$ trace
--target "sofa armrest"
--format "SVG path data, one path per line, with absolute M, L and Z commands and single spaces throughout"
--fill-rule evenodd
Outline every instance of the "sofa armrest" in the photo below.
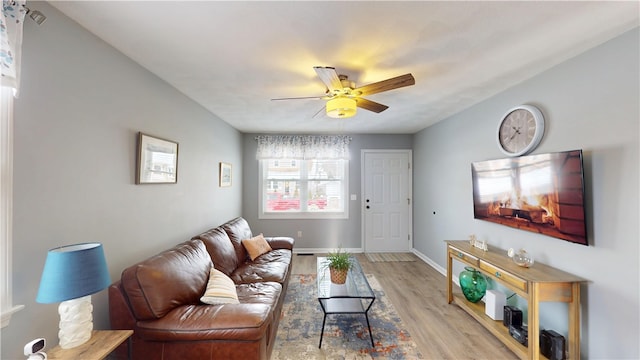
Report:
M 294 245 L 295 241 L 293 238 L 289 237 L 265 237 L 265 239 L 269 244 L 272 249 L 284 249 L 293 250 Z
M 130 307 L 121 287 L 122 285 L 119 280 L 112 284 L 111 284 L 108 290 L 109 302 L 109 313 L 111 329 L 117 330 L 118 329 L 134 329 L 136 320 L 130 309 Z

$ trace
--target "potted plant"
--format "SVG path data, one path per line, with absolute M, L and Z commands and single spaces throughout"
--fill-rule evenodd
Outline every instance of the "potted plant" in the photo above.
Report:
M 339 248 L 334 252 L 329 252 L 326 257 L 327 263 L 330 273 L 330 278 L 332 283 L 339 284 L 344 284 L 346 280 L 347 274 L 352 265 L 351 254 Z

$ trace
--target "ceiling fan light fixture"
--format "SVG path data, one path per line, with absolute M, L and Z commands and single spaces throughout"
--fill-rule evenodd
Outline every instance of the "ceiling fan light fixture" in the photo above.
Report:
M 327 116 L 334 118 L 346 118 L 353 117 L 356 113 L 357 109 L 356 100 L 351 98 L 343 97 L 336 97 L 327 101 L 326 106 L 326 112 Z

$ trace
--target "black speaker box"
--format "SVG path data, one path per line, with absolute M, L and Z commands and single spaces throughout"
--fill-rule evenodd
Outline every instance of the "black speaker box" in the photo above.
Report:
M 542 354 L 551 360 L 565 360 L 565 339 L 563 336 L 552 330 L 542 330 L 540 333 L 540 349 Z
M 517 308 L 513 306 L 506 305 L 504 308 L 503 325 L 507 327 L 511 326 L 518 327 L 522 327 L 523 316 L 522 311 Z
M 510 327 L 509 325 L 509 331 L 510 335 L 520 343 L 525 346 L 528 346 L 528 329 L 525 327 L 519 326 L 515 326 L 511 325 Z

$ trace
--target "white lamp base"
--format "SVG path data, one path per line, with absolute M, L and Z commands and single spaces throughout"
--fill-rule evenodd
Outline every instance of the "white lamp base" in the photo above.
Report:
M 91 295 L 61 302 L 58 309 L 60 317 L 59 330 L 59 346 L 64 349 L 68 349 L 73 348 L 85 343 L 91 338 L 91 334 L 93 329 Z

